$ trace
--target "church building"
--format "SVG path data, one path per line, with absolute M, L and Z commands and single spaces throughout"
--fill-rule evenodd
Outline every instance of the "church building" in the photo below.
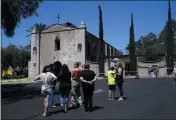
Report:
M 84 22 L 82 21 L 79 27 L 77 27 L 71 23 L 67 22 L 64 24 L 56 24 L 52 25 L 46 29 L 39 35 L 34 28 L 31 34 L 31 59 L 28 63 L 28 76 L 30 77 L 34 77 L 41 73 L 44 66 L 56 62 L 54 61 L 59 61 L 63 64 L 67 64 L 70 70 L 73 68 L 73 63 L 77 61 L 77 62 L 81 62 L 82 64 L 86 62 L 90 63 L 90 69 L 94 70 L 97 74 L 99 74 L 99 70 L 97 61 L 98 49 L 98 37 L 97 37 L 86 30 L 86 26 Z M 105 42 L 104 41 L 105 49 L 105 55 L 111 55 L 109 56 L 119 55 L 121 54 L 116 48 L 112 46 Z M 108 65 L 105 59 L 105 73 L 108 69 Z

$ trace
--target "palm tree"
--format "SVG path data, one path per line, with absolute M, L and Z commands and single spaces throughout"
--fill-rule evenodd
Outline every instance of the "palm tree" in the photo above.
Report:
M 37 23 L 35 24 L 28 29 L 27 28 L 26 32 L 31 33 L 28 35 L 27 36 L 27 37 L 30 36 L 30 35 L 32 32 L 32 31 L 35 27 L 36 31 L 36 32 L 40 33 L 47 28 L 47 25 L 45 24 L 39 23 Z
M 13 36 L 15 33 L 15 31 L 14 31 L 16 27 L 17 27 L 20 22 L 22 18 L 25 19 L 30 16 L 34 15 L 38 16 L 38 14 L 36 10 L 38 9 L 39 5 L 39 4 L 43 2 L 43 0 L 2 0 L 2 14 L 1 19 L 2 27 L 4 31 L 4 34 L 8 37 L 13 37 Z
M 40 47 L 41 39 L 41 35 L 42 31 L 46 29 L 47 27 L 47 25 L 46 24 L 38 23 L 40 24 L 37 23 L 35 24 L 34 25 L 25 31 L 32 33 L 32 31 L 35 27 L 36 33 L 40 34 L 39 35 L 39 69 L 38 74 L 40 74 Z M 26 35 L 29 36 L 31 35 Z

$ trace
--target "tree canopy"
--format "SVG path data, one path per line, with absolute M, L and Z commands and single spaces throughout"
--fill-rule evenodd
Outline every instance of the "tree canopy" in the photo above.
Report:
M 165 54 L 166 52 L 166 48 L 167 32 L 166 34 L 167 30 L 167 27 L 166 27 L 168 23 L 167 21 L 163 29 L 158 36 L 155 34 L 151 32 L 144 36 L 141 36 L 139 40 L 135 41 L 136 54 L 140 55 L 144 55 L 146 56 L 145 59 L 148 60 L 153 60 L 158 59 L 157 54 Z M 176 19 L 175 21 L 173 18 L 172 23 L 172 29 L 174 34 L 175 42 L 175 43 L 173 43 L 175 46 L 174 48 L 176 48 Z M 129 51 L 129 43 L 126 48 L 127 51 Z M 150 54 L 156 54 L 155 58 L 153 55 L 152 55 Z M 176 49 L 173 50 L 175 50 L 174 52 L 176 53 Z
M 168 22 L 167 20 L 165 27 L 164 25 L 164 29 L 160 32 L 158 39 L 162 42 L 166 42 L 165 41 L 167 38 L 167 33 L 166 35 L 167 31 L 167 28 Z M 173 35 L 175 36 L 173 36 L 176 40 L 176 20 L 172 19 L 172 27 Z
M 1 65 L 1 69 L 6 69 L 10 66 L 9 65 L 14 69 L 17 74 L 18 75 L 27 74 L 28 62 L 30 58 L 30 48 L 29 50 L 28 45 L 26 46 L 17 46 L 13 44 L 9 44 L 7 47 L 3 47 L 2 49 L 1 60 L 2 58 Z
M 42 0 L 2 0 L 2 14 L 1 19 L 2 27 L 4 31 L 4 34 L 8 37 L 13 37 L 13 36 L 15 33 L 15 29 L 19 24 L 21 21 L 21 19 L 25 19 L 30 16 L 34 15 L 38 16 L 37 10 L 38 8 L 40 3 L 44 1 Z
M 29 35 L 26 36 L 30 36 L 30 33 L 31 34 L 33 29 L 35 28 L 36 32 L 40 32 L 40 33 L 48 27 L 46 24 L 38 23 L 35 24 L 25 31 L 29 33 Z
M 97 55 L 99 66 L 99 72 L 102 73 L 104 73 L 104 64 L 105 54 L 104 39 L 103 25 L 103 21 L 102 12 L 101 6 L 98 6 L 99 12 L 99 33 L 98 48 L 98 55 Z M 98 74 L 100 75 L 102 74 Z

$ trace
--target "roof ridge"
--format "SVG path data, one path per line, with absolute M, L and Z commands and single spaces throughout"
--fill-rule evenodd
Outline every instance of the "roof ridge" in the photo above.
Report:
M 67 23 L 61 23 L 63 24 L 57 23 L 53 24 L 49 26 L 45 29 L 42 31 L 44 31 L 56 25 L 61 25 L 65 27 L 75 28 L 79 28 L 73 24 L 69 22 L 65 22 Z M 70 23 L 70 27 L 69 25 Z

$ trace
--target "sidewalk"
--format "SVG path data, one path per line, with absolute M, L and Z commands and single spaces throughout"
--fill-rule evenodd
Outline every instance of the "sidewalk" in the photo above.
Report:
M 24 78 L 20 79 L 13 79 L 1 80 L 1 85 L 8 84 L 13 84 L 26 83 L 33 83 L 34 82 L 32 78 Z
M 172 75 L 161 77 L 159 75 L 158 78 L 173 78 L 173 76 Z M 152 79 L 153 77 L 150 76 L 139 76 L 139 78 L 151 78 Z M 124 78 L 133 78 L 133 79 L 136 78 L 136 76 L 124 76 Z M 155 79 L 155 78 L 154 79 Z
M 125 76 L 122 78 L 127 79 L 135 79 L 137 77 L 135 76 Z M 157 79 L 150 76 L 139 76 L 139 79 L 143 78 L 147 78 L 150 79 L 148 78 L 153 79 Z M 170 76 L 158 77 L 159 78 L 173 78 L 173 76 L 172 75 L 168 75 Z M 97 77 L 98 80 L 106 79 L 107 78 L 101 77 Z

